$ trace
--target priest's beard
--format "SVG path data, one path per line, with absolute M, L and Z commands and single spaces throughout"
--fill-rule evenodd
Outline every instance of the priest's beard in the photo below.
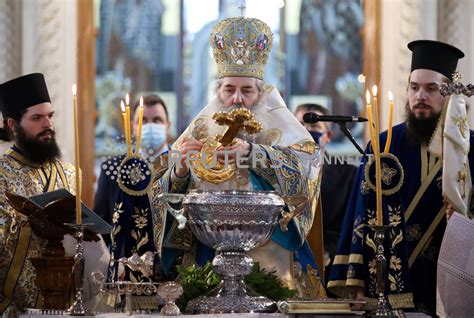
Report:
M 407 123 L 408 133 L 413 139 L 419 143 L 429 143 L 430 140 L 435 130 L 439 120 L 441 112 L 437 113 L 433 113 L 428 116 L 416 117 L 410 109 L 408 102 L 407 101 L 406 106 L 405 120 Z
M 29 160 L 37 164 L 41 164 L 52 161 L 61 157 L 61 152 L 57 144 L 55 137 L 55 133 L 52 129 L 47 129 L 42 132 L 34 137 L 29 134 L 21 125 L 17 125 L 16 141 L 16 145 L 21 151 L 24 156 Z M 47 133 L 52 133 L 52 138 L 47 141 L 42 141 L 38 138 Z

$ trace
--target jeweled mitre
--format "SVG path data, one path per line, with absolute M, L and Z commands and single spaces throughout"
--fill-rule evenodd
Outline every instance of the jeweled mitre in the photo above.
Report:
M 222 20 L 214 27 L 211 33 L 210 41 L 213 51 L 213 55 L 217 65 L 219 78 L 235 76 L 248 77 L 254 77 L 262 80 L 264 76 L 264 68 L 270 53 L 273 35 L 271 30 L 267 24 L 256 18 L 234 17 Z

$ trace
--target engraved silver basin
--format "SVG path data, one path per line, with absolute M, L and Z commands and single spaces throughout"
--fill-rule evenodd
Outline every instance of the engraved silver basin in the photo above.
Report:
M 282 198 L 272 191 L 213 191 L 193 190 L 186 194 L 161 194 L 160 199 L 178 220 L 181 227 L 187 221 L 196 238 L 204 244 L 216 250 L 217 254 L 213 260 L 214 270 L 221 276 L 222 282 L 212 296 L 200 297 L 189 302 L 186 311 L 192 313 L 266 312 L 275 310 L 275 304 L 266 297 L 249 295 L 248 290 L 243 281 L 245 276 L 250 273 L 254 263 L 252 258 L 248 256 L 247 252 L 267 242 L 270 238 L 279 216 L 285 204 Z M 172 207 L 181 202 L 183 208 L 177 209 Z

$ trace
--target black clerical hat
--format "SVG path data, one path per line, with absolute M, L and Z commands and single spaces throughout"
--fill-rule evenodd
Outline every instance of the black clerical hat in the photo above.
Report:
M 3 117 L 18 117 L 25 110 L 29 107 L 46 102 L 50 102 L 50 98 L 44 76 L 40 73 L 33 73 L 16 78 L 0 85 L 0 107 Z
M 427 69 L 435 71 L 444 75 L 448 78 L 452 80 L 453 74 L 455 72 L 457 65 L 459 59 L 464 57 L 464 53 L 459 49 L 451 45 L 442 42 L 427 40 L 416 40 L 418 41 L 413 41 L 408 44 L 408 48 L 413 52 L 412 57 L 411 71 L 418 69 Z

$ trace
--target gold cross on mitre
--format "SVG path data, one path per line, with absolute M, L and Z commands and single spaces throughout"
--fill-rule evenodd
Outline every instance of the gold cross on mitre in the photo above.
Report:
M 466 197 L 465 188 L 468 174 L 466 162 L 465 164 L 464 162 L 463 169 L 458 172 L 457 182 L 460 183 L 461 191 L 461 197 L 464 198 Z
M 245 108 L 239 108 L 231 111 L 230 113 L 226 112 L 218 112 L 213 115 L 213 119 L 220 125 L 227 125 L 228 127 L 226 131 L 219 141 L 223 146 L 231 145 L 240 130 L 244 130 L 250 134 L 257 133 L 261 131 L 262 127 L 260 123 L 254 119 L 253 113 L 249 110 Z

